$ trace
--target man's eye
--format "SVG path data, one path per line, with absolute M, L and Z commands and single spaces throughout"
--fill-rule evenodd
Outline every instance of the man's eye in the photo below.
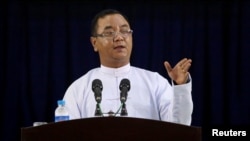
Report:
M 121 30 L 120 32 L 124 34 L 130 33 L 129 32 L 129 30 Z
M 113 35 L 115 33 L 113 32 L 105 32 L 104 35 Z

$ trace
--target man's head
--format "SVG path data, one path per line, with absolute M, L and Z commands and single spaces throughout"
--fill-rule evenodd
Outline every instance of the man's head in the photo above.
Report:
M 132 49 L 132 31 L 130 27 L 129 23 L 126 17 L 118 11 L 112 9 L 109 9 L 102 11 L 96 15 L 92 21 L 91 28 L 91 34 L 92 34 L 90 39 L 93 46 L 94 50 L 95 51 L 99 53 L 100 60 L 102 65 L 109 67 L 113 67 L 115 68 L 123 66 L 129 63 Z

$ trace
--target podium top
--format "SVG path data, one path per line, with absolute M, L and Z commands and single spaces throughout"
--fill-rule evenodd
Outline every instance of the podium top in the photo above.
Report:
M 131 141 L 136 140 L 153 141 L 151 140 L 158 141 L 164 140 L 179 141 L 184 140 L 201 141 L 201 128 L 199 127 L 190 126 L 179 124 L 161 121 L 146 119 L 135 118 L 125 117 L 95 117 L 93 118 L 88 118 L 65 121 L 53 123 L 49 123 L 44 125 L 33 127 L 27 127 L 21 128 L 21 141 L 58 141 L 76 141 L 89 140 L 93 141 L 98 140 L 127 140 Z

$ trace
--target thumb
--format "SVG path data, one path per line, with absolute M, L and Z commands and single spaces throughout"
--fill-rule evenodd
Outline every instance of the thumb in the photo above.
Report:
M 172 68 L 168 61 L 166 61 L 165 60 L 164 65 L 168 73 L 172 71 Z

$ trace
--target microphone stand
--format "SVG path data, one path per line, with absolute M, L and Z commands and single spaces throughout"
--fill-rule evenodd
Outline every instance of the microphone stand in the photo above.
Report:
M 123 102 L 122 105 L 121 114 L 119 115 L 123 116 L 127 116 L 128 115 L 125 102 Z
M 95 116 L 103 116 L 100 106 L 100 104 L 98 102 L 96 105 Z

